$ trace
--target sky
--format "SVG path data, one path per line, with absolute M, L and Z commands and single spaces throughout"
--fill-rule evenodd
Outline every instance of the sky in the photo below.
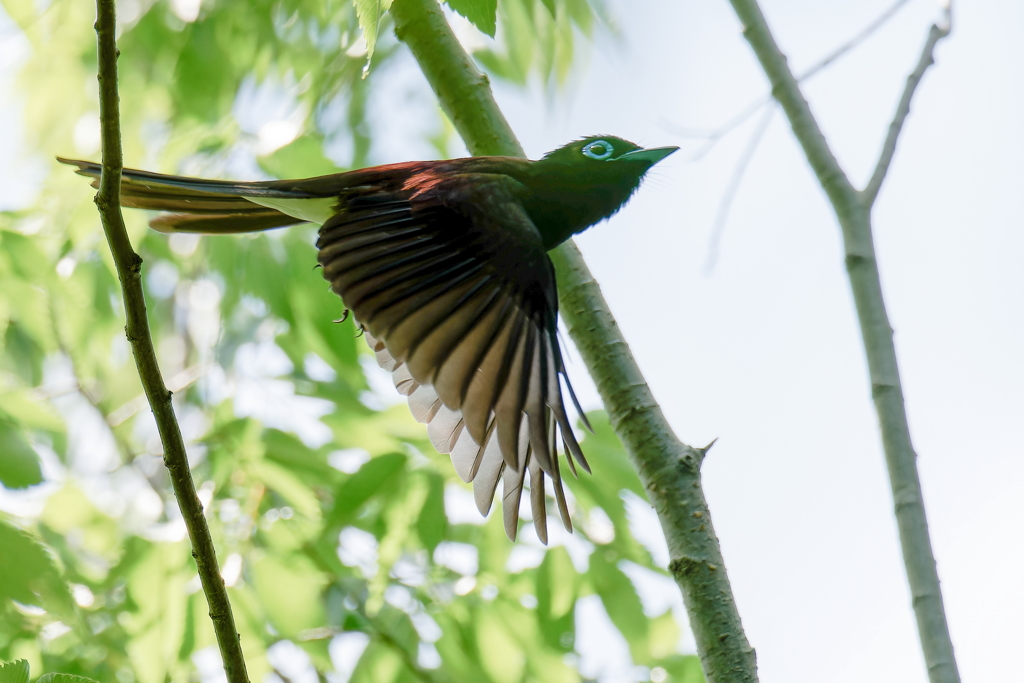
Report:
M 717 128 L 767 94 L 767 83 L 727 2 L 612 2 L 620 37 L 600 33 L 565 90 L 555 95 L 537 84 L 525 90 L 496 82 L 497 99 L 532 159 L 581 135 L 609 133 L 649 146 L 680 145 L 682 150 L 657 166 L 630 204 L 618 215 L 577 239 L 653 390 L 680 439 L 698 447 L 718 438 L 703 467 L 704 485 L 739 609 L 764 683 L 925 682 L 925 673 L 900 554 L 889 486 L 835 217 L 780 111 L 774 110 L 729 208 L 711 270 L 708 265 L 716 214 L 761 115 L 757 114 L 695 161 L 702 142 L 683 133 Z M 981 0 L 955 6 L 953 34 L 940 44 L 915 100 L 873 214 L 876 246 L 952 637 L 963 680 L 1020 680 L 1014 653 L 1024 641 L 1024 544 L 1024 451 L 1019 433 L 1024 411 L 1024 314 L 1024 234 L 1020 212 L 1024 135 L 1019 124 L 1024 104 L 1024 4 L 1010 0 Z M 913 69 L 938 6 L 931 0 L 910 0 L 885 27 L 850 54 L 804 84 L 804 93 L 843 168 L 858 188 L 869 178 L 907 75 Z M 884 12 L 890 0 L 774 0 L 761 3 L 777 41 L 797 73 L 812 65 Z M 370 107 L 376 130 L 373 162 L 432 157 L 409 111 L 434 106 L 431 93 L 407 55 L 372 76 L 383 82 Z M 17 165 L 17 136 L 0 136 L 0 204 L 30 196 L 33 176 Z M 17 55 L 0 40 L 0 128 L 16 131 L 18 112 L 10 81 Z M 586 407 L 600 405 L 582 362 L 574 357 L 568 369 Z

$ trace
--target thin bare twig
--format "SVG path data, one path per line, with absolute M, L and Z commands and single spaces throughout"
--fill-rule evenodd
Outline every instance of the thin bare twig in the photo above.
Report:
M 183 441 L 171 400 L 160 371 L 149 327 L 141 278 L 142 258 L 133 250 L 120 211 L 120 188 L 123 163 L 121 146 L 117 68 L 118 52 L 115 41 L 115 0 L 97 0 L 98 71 L 102 144 L 102 172 L 95 200 L 121 285 L 126 315 L 126 336 L 132 347 L 141 382 L 153 412 L 164 449 L 164 458 L 193 547 L 193 554 L 209 607 L 227 677 L 228 683 L 249 683 L 241 648 L 224 582 L 220 574 L 212 538 L 190 473 Z
M 693 163 L 701 160 L 714 148 L 721 139 L 744 123 L 771 102 L 772 96 L 768 94 L 751 103 L 724 125 L 712 131 L 701 134 L 691 131 L 689 135 L 679 132 L 687 130 L 677 128 L 673 132 L 684 137 L 692 137 L 703 138 L 707 141 L 686 159 L 685 163 Z
M 898 0 L 860 32 L 848 41 L 837 48 L 831 53 L 796 77 L 799 83 L 812 77 L 835 61 L 861 44 L 882 27 L 904 6 L 910 1 L 908 0 Z
M 712 229 L 707 255 L 703 269 L 704 276 L 710 276 L 717 262 L 720 243 L 731 204 L 748 164 L 762 137 L 772 113 L 768 112 L 763 118 L 736 165 L 733 175 L 722 196 Z M 798 84 L 812 77 L 865 41 L 893 17 L 910 0 L 898 0 L 859 33 L 797 77 Z M 772 101 L 770 92 L 749 105 L 724 125 L 709 133 L 700 133 L 696 131 L 687 131 L 682 134 L 688 137 L 703 137 L 708 141 L 687 159 L 688 163 L 698 161 L 707 155 L 720 140 Z M 910 99 L 909 95 L 905 100 L 908 110 Z
M 744 175 L 765 133 L 774 113 L 774 106 L 766 109 L 764 114 L 752 134 L 734 169 L 733 174 L 721 198 L 709 241 L 708 251 L 703 270 L 705 276 L 709 276 L 713 271 L 717 262 L 721 238 L 725 227 L 731 205 Z
M 909 0 L 897 0 L 891 6 L 857 34 L 796 77 L 798 83 L 809 79 L 861 44 L 886 24 Z M 767 93 L 751 103 L 726 123 L 712 131 L 703 133 L 686 129 L 675 128 L 675 132 L 685 137 L 705 138 L 708 142 L 686 160 L 692 163 L 703 158 L 723 137 L 746 121 L 772 100 L 772 93 Z
M 186 368 L 170 378 L 167 382 L 167 387 L 170 392 L 175 393 L 187 388 L 207 373 L 211 367 L 212 363 L 200 363 Z M 109 413 L 106 418 L 110 427 L 117 427 L 144 409 L 148 403 L 144 393 L 131 399 Z
M 745 36 L 771 82 L 773 93 L 788 116 L 794 133 L 834 209 L 843 233 L 846 267 L 859 321 L 888 470 L 905 567 L 929 679 L 933 683 L 959 683 L 960 679 L 949 632 L 927 522 L 913 444 L 911 440 L 891 325 L 886 311 L 874 249 L 871 221 L 872 202 L 891 159 L 897 138 L 919 78 L 930 63 L 935 42 L 950 32 L 948 9 L 944 27 L 932 26 L 919 65 L 911 76 L 892 125 L 871 185 L 863 193 L 854 188 L 837 162 L 770 31 L 756 0 L 729 0 L 744 26 Z
M 902 96 L 891 124 L 878 161 L 871 178 L 862 193 L 863 199 L 869 207 L 874 204 L 895 152 L 898 138 L 909 112 L 913 96 L 925 72 L 934 62 L 934 46 L 951 32 L 950 7 L 945 8 L 946 20 L 941 27 L 937 24 L 932 25 L 916 68 L 909 76 Z

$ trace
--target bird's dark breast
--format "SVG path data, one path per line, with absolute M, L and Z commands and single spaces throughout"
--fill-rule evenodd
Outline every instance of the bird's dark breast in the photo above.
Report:
M 541 233 L 545 249 L 553 249 L 571 237 L 617 212 L 637 188 L 642 173 L 621 173 L 624 168 L 616 166 L 603 166 L 583 169 L 567 164 L 552 164 L 542 160 L 516 173 L 516 178 L 527 188 L 520 199 L 531 220 Z
M 546 249 L 553 249 L 574 235 L 613 215 L 628 199 L 634 188 L 623 188 L 618 185 L 598 185 L 590 187 L 561 187 L 553 185 L 536 189 L 524 201 L 524 208 L 542 235 Z

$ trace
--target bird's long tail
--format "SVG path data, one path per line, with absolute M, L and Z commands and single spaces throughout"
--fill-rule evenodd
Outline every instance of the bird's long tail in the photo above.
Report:
M 160 174 L 125 168 L 122 173 L 121 194 L 121 206 L 165 212 L 151 220 L 150 226 L 161 232 L 191 232 L 211 234 L 222 234 L 260 231 L 302 223 L 302 219 L 262 204 L 260 200 L 268 201 L 324 197 L 296 187 L 289 181 L 247 182 L 219 181 Z M 101 165 L 95 162 L 58 158 L 59 162 L 78 167 L 77 174 L 93 178 L 92 187 L 98 187 Z

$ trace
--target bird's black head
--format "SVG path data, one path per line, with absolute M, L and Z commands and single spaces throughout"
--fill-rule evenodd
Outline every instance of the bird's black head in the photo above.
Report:
M 549 153 L 531 165 L 529 179 L 526 183 L 531 191 L 531 197 L 526 203 L 527 211 L 542 234 L 547 248 L 553 248 L 573 235 L 612 215 L 621 208 L 637 188 L 643 176 L 653 165 L 679 148 L 673 147 L 645 149 L 633 143 L 614 136 L 591 136 L 571 143 Z

